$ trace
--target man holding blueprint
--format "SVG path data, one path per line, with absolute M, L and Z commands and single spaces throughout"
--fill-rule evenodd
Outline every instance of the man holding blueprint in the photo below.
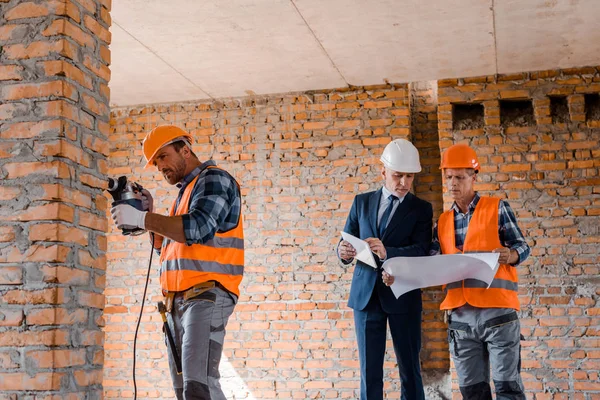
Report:
M 526 399 L 520 375 L 520 327 L 517 312 L 520 308 L 518 296 L 518 279 L 516 266 L 528 257 L 530 250 L 518 226 L 514 213 L 507 202 L 498 198 L 482 197 L 473 190 L 480 165 L 475 150 L 464 144 L 457 144 L 448 148 L 442 156 L 441 168 L 447 189 L 454 201 L 451 209 L 442 214 L 434 231 L 432 254 L 478 253 L 491 252 L 499 254 L 499 266 L 490 285 L 478 279 L 466 279 L 446 285 L 447 294 L 440 308 L 449 314 L 449 347 L 457 372 L 460 389 L 464 399 L 491 400 L 490 377 L 490 364 L 497 399 Z
M 343 238 L 338 247 L 338 255 L 344 264 L 350 264 L 356 257 L 357 261 L 355 266 L 348 304 L 354 311 L 355 328 L 359 351 L 361 381 L 360 400 L 383 400 L 383 369 L 388 321 L 399 368 L 403 400 L 425 400 L 420 370 L 421 326 L 421 315 L 422 309 L 420 289 L 413 290 L 397 298 L 383 282 L 381 265 L 386 259 L 399 256 L 412 257 L 427 255 L 430 250 L 433 212 L 431 204 L 414 196 L 410 191 L 415 174 L 421 171 L 418 152 L 411 143 L 403 139 L 396 139 L 387 145 L 381 157 L 383 187 L 377 191 L 356 195 L 344 229 Z

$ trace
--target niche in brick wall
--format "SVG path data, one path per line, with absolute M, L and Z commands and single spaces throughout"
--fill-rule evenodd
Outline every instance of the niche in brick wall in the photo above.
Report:
M 593 94 L 586 94 L 584 99 L 585 103 L 586 120 L 600 120 L 600 94 L 595 93 Z
M 457 103 L 452 105 L 452 110 L 453 130 L 463 130 L 480 129 L 484 127 L 484 109 L 482 104 L 475 103 L 473 104 Z
M 569 114 L 569 110 L 566 96 L 550 96 L 550 110 L 552 119 L 552 123 L 567 123 L 570 119 Z
M 534 112 L 532 102 L 529 98 L 526 100 L 500 100 L 500 113 L 501 125 L 505 127 L 516 127 L 535 126 L 535 121 Z

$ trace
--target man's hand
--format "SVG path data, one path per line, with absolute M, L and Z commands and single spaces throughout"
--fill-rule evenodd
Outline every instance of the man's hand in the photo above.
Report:
M 395 278 L 391 275 L 386 272 L 387 271 L 382 271 L 382 279 L 383 283 L 387 286 L 391 286 L 394 282 Z
M 154 212 L 153 202 L 153 198 L 151 194 L 147 189 L 142 189 L 141 194 L 142 208 L 146 210 L 150 213 Z M 149 232 L 149 237 L 150 243 L 154 248 L 159 249 L 162 247 L 163 237 L 153 232 Z
M 148 211 L 148 212 L 152 213 L 154 212 L 153 203 L 153 198 L 151 194 L 148 190 L 144 189 L 141 191 L 141 195 L 142 207 L 143 209 Z
M 519 258 L 517 251 L 509 248 L 504 247 L 493 249 L 493 253 L 498 253 L 500 254 L 498 262 L 501 264 L 515 264 L 518 262 Z
M 356 255 L 356 251 L 354 247 L 348 242 L 344 240 L 343 239 L 338 247 L 338 254 L 341 259 L 347 261 L 352 260 Z
M 379 238 L 368 238 L 364 240 L 370 245 L 369 246 L 371 251 L 378 256 L 380 260 L 385 260 L 387 256 L 387 253 L 385 247 Z
M 140 211 L 128 204 L 120 204 L 110 209 L 113 220 L 119 229 L 133 229 L 137 227 L 145 229 L 145 219 L 147 212 L 143 211 Z

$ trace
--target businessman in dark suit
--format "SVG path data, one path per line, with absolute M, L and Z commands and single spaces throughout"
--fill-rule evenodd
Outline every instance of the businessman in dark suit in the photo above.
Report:
M 416 173 L 422 171 L 417 150 L 408 140 L 396 139 L 387 145 L 380 160 L 384 163 L 381 174 L 384 184 L 382 189 L 356 196 L 343 231 L 366 241 L 375 255 L 377 270 L 358 260 L 355 266 L 348 304 L 354 311 L 355 328 L 359 351 L 361 379 L 361 400 L 383 400 L 383 369 L 386 341 L 386 326 L 388 321 L 400 373 L 402 400 L 425 400 L 420 368 L 421 328 L 422 303 L 420 289 L 414 290 L 396 298 L 389 287 L 384 284 L 381 266 L 386 259 L 401 256 L 428 256 L 432 235 L 432 205 L 409 192 Z M 356 254 L 355 249 L 346 241 L 342 240 L 338 247 L 338 255 L 344 264 L 351 264 Z

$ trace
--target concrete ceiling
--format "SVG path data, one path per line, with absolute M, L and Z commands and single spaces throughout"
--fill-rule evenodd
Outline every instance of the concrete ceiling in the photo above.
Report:
M 111 105 L 119 106 L 267 94 L 343 87 L 349 85 L 367 85 L 495 74 L 600 64 L 600 1 L 596 0 L 168 0 L 113 0 L 112 25 Z

